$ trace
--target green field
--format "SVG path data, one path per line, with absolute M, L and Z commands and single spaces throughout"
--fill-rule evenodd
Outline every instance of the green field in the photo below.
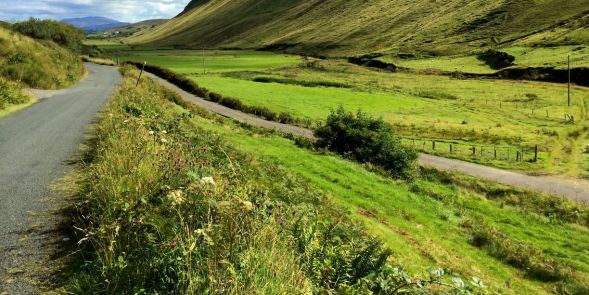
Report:
M 469 79 L 465 80 L 444 76 L 409 73 L 388 73 L 366 69 L 342 61 L 305 59 L 292 56 L 246 51 L 205 51 L 206 75 L 202 66 L 202 51 L 154 50 L 137 48 L 120 53 L 126 59 L 159 65 L 184 74 L 202 86 L 226 96 L 241 99 L 245 104 L 266 107 L 276 112 L 288 112 L 299 118 L 314 122 L 324 119 L 330 110 L 342 105 L 350 110 L 360 109 L 374 116 L 380 116 L 395 126 L 396 132 L 403 136 L 420 139 L 424 142 L 434 140 L 454 143 L 450 154 L 449 143 L 440 143 L 435 151 L 431 149 L 431 142 L 421 146 L 423 151 L 510 169 L 546 173 L 565 173 L 575 176 L 582 175 L 584 170 L 579 151 L 585 142 L 584 136 L 588 133 L 586 112 L 589 101 L 589 90 L 583 87 L 573 87 L 573 103 L 571 107 L 566 106 L 567 94 L 566 85 L 550 83 L 501 80 Z M 540 157 L 538 162 L 530 162 L 535 144 L 539 147 Z M 525 161 L 516 163 L 516 152 L 524 149 Z M 311 87 L 307 85 L 334 83 L 343 87 Z M 469 153 L 473 146 L 478 151 L 483 150 L 483 155 Z M 256 82 L 259 78 L 270 79 L 276 83 Z M 492 155 L 495 149 L 501 150 L 497 160 Z M 575 121 L 565 120 L 566 114 L 572 115 Z M 501 153 L 511 153 L 502 157 Z
M 516 58 L 515 67 L 554 67 L 558 69 L 566 68 L 568 64 L 567 56 L 570 55 L 571 67 L 589 67 L 589 47 L 581 46 L 530 47 L 511 47 L 499 49 L 512 55 Z M 475 54 L 466 55 L 427 57 L 420 57 L 405 59 L 399 58 L 394 55 L 385 56 L 378 59 L 397 65 L 401 67 L 417 70 L 436 70 L 450 72 L 454 71 L 470 73 L 487 74 L 496 72 L 483 62 L 477 59 Z
M 469 235 L 461 225 L 471 218 L 481 218 L 507 234 L 510 238 L 525 241 L 552 257 L 574 267 L 579 271 L 578 276 L 586 281 L 589 273 L 589 254 L 586 250 L 589 246 L 588 231 L 586 227 L 563 223 L 552 223 L 547 219 L 517 206 L 506 206 L 503 199 L 494 200 L 453 185 L 443 185 L 437 182 L 421 179 L 413 183 L 393 181 L 367 171 L 360 165 L 343 160 L 337 156 L 318 154 L 299 148 L 290 140 L 269 134 L 261 134 L 241 128 L 235 125 L 196 118 L 196 125 L 219 134 L 238 149 L 254 154 L 263 159 L 277 163 L 292 172 L 301 175 L 328 195 L 338 204 L 348 209 L 352 217 L 367 225 L 371 233 L 380 236 L 394 252 L 395 262 L 407 267 L 413 272 L 419 272 L 434 265 L 440 265 L 465 277 L 474 276 L 482 278 L 491 290 L 500 290 L 505 294 L 548 294 L 552 285 L 525 278 L 521 271 L 501 263 L 469 244 Z
M 290 230 L 301 217 L 321 220 L 304 228 L 310 232 L 320 229 L 322 224 L 337 223 L 328 233 L 304 236 L 314 241 L 307 246 L 322 249 L 325 242 L 339 241 L 339 234 L 355 221 L 361 224 L 362 231 L 352 240 L 378 236 L 392 252 L 388 262 L 408 269 L 410 278 L 427 277 L 427 269 L 438 267 L 467 281 L 480 277 L 488 294 L 566 294 L 575 290 L 581 295 L 589 280 L 589 237 L 587 207 L 570 201 L 530 192 L 522 191 L 460 175 L 451 175 L 428 170 L 416 170 L 414 180 L 392 180 L 362 165 L 331 154 L 300 148 L 291 140 L 270 132 L 242 126 L 194 107 L 189 111 L 171 103 L 178 98 L 147 80 L 135 87 L 138 71 L 125 68 L 125 81 L 109 106 L 97 129 L 96 143 L 89 150 L 89 162 L 81 168 L 80 185 L 73 189 L 84 206 L 77 227 L 88 233 L 80 243 L 82 252 L 88 254 L 67 290 L 75 294 L 128 290 L 151 292 L 175 290 L 180 293 L 200 293 L 204 292 L 238 294 L 254 290 L 264 294 L 287 294 L 334 290 L 320 283 L 344 259 L 346 248 L 326 248 L 333 256 L 311 274 L 305 266 L 308 248 L 300 248 L 299 231 Z M 490 230 L 500 233 L 502 247 L 476 246 L 478 233 Z M 552 270 L 559 276 L 547 279 L 540 274 Z

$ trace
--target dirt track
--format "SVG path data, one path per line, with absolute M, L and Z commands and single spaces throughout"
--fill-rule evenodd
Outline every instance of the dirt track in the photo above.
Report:
M 442 170 L 454 171 L 509 185 L 543 192 L 564 197 L 587 204 L 589 204 L 589 181 L 552 176 L 532 176 L 485 166 L 458 160 L 423 154 L 422 153 L 417 161 L 422 165 L 436 168 Z M 213 102 L 207 101 L 187 92 L 172 84 L 148 72 L 148 76 L 167 88 L 179 94 L 184 99 L 196 105 L 228 118 L 257 127 L 271 129 L 291 134 L 308 138 L 313 138 L 313 131 L 300 127 L 264 120 L 255 116 L 231 109 Z

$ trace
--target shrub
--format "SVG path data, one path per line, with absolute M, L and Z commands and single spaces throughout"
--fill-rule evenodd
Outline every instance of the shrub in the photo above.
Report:
M 493 69 L 497 70 L 505 68 L 514 65 L 515 57 L 507 53 L 491 49 L 486 51 L 478 54 L 477 58 L 482 61 L 483 61 Z
M 12 82 L 6 80 L 0 77 L 0 110 L 6 108 L 8 104 L 20 104 L 25 103 L 29 101 L 29 97 L 23 94 L 22 93 L 22 88 L 19 84 Z
M 35 39 L 47 40 L 52 41 L 75 52 L 81 51 L 83 41 L 85 37 L 83 32 L 72 25 L 52 20 L 42 20 L 31 18 L 29 20 L 13 24 L 12 29 L 17 32 Z
M 317 139 L 317 146 L 321 148 L 326 148 L 337 153 L 353 159 L 362 163 L 370 163 L 381 167 L 388 171 L 392 176 L 398 178 L 408 176 L 408 172 L 417 158 L 417 153 L 413 150 L 402 146 L 399 139 L 394 137 L 392 127 L 381 119 L 374 119 L 359 111 L 355 114 L 346 112 L 342 106 L 329 115 L 324 126 L 319 127 L 315 132 Z

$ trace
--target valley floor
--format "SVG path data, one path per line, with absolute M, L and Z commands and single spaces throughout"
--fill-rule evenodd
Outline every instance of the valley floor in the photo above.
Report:
M 552 83 L 479 79 L 459 79 L 446 76 L 428 75 L 413 73 L 387 73 L 368 69 L 335 60 L 320 60 L 261 52 L 239 51 L 205 51 L 175 50 L 160 48 L 130 48 L 125 45 L 111 45 L 108 50 L 122 60 L 143 61 L 168 68 L 193 80 L 201 86 L 224 96 L 238 99 L 247 106 L 265 107 L 278 114 L 284 112 L 292 115 L 304 126 L 315 126 L 333 109 L 341 105 L 352 111 L 360 109 L 369 114 L 382 117 L 393 125 L 397 133 L 403 137 L 403 142 L 423 152 L 513 170 L 537 174 L 564 174 L 575 177 L 589 177 L 589 154 L 583 152 L 585 145 L 589 144 L 589 125 L 586 114 L 589 103 L 589 90 L 583 87 L 573 87 L 573 106 L 566 107 L 566 85 Z M 539 151 L 538 161 L 534 162 L 534 149 L 537 144 Z

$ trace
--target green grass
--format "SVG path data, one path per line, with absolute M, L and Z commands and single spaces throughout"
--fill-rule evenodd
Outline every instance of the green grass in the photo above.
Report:
M 167 50 L 159 53 L 150 49 L 146 50 L 139 49 L 131 51 L 123 51 L 120 57 L 121 61 L 128 60 L 137 61 L 141 62 L 146 61 L 151 64 L 166 67 L 178 73 L 185 74 L 220 73 L 224 72 L 245 71 L 261 71 L 296 64 L 300 62 L 300 57 L 289 55 L 284 55 L 265 52 L 249 51 L 204 51 L 204 65 L 203 62 L 203 51 L 193 50 Z
M 264 159 L 269 159 L 291 171 L 301 175 L 328 194 L 336 203 L 346 207 L 354 218 L 363 222 L 369 227 L 370 232 L 380 236 L 394 252 L 395 261 L 407 266 L 414 272 L 436 264 L 441 265 L 466 276 L 470 275 L 480 277 L 494 290 L 499 289 L 506 294 L 536 294 L 549 293 L 550 285 L 527 279 L 520 271 L 505 265 L 469 244 L 469 235 L 461 227 L 462 221 L 477 217 L 483 219 L 507 234 L 510 238 L 524 241 L 542 250 L 550 256 L 572 266 L 580 272 L 579 277 L 586 279 L 589 271 L 589 253 L 581 249 L 589 247 L 588 231 L 586 227 L 569 224 L 550 223 L 546 218 L 489 200 L 478 194 L 455 187 L 421 179 L 412 184 L 392 181 L 367 171 L 360 165 L 343 160 L 335 156 L 318 154 L 296 147 L 292 141 L 273 135 L 263 135 L 228 124 L 218 123 L 196 118 L 197 125 L 220 134 L 239 149 L 252 153 Z
M 0 109 L 0 118 L 4 117 L 8 115 L 19 111 L 31 105 L 37 102 L 36 101 L 35 99 L 30 99 L 28 102 L 20 104 L 14 105 L 12 105 L 12 104 L 7 107 L 3 108 L 5 109 Z
M 122 71 L 125 78 L 93 131 L 77 170 L 66 187 L 76 200 L 72 214 L 77 242 L 74 256 L 80 259 L 70 282 L 60 293 L 87 294 L 103 293 L 116 294 L 327 294 L 344 293 L 365 294 L 370 286 L 410 289 L 417 295 L 418 286 L 405 286 L 407 277 L 386 271 L 393 267 L 387 259 L 390 253 L 364 226 L 351 220 L 348 213 L 326 196 L 326 192 L 311 184 L 299 172 L 256 156 L 227 142 L 225 135 L 205 130 L 212 126 L 223 129 L 222 120 L 202 110 L 188 106 L 184 109 L 172 103 L 180 98 L 147 78 L 135 87 L 138 71 L 126 66 Z
M 287 44 L 286 49 L 292 52 L 310 54 L 326 54 L 334 56 L 347 56 L 375 52 L 409 52 L 413 51 L 451 54 L 453 52 L 464 53 L 475 50 L 497 46 L 497 42 L 511 44 L 521 41 L 527 45 L 551 43 L 582 44 L 587 42 L 586 17 L 580 14 L 587 8 L 585 0 L 572 0 L 565 3 L 560 0 L 530 1 L 521 0 L 495 1 L 474 0 L 467 3 L 456 0 L 451 0 L 440 3 L 422 0 L 410 2 L 397 0 L 363 0 L 257 1 L 251 0 L 239 2 L 225 0 L 201 3 L 194 9 L 159 26 L 127 39 L 130 43 L 160 45 L 184 45 L 196 48 L 204 46 L 208 48 L 256 48 L 276 44 Z
M 516 57 L 515 67 L 554 67 L 558 69 L 562 69 L 567 67 L 567 56 L 570 55 L 572 68 L 583 67 L 589 67 L 589 48 L 583 45 L 577 45 L 573 46 L 537 47 L 528 47 L 520 46 L 503 48 L 499 49 L 508 53 Z M 487 74 L 497 72 L 478 59 L 474 53 L 469 55 L 444 56 L 434 57 L 421 57 L 406 59 L 399 58 L 394 55 L 385 56 L 378 59 L 389 62 L 401 67 L 417 70 L 436 70 L 448 72 L 456 71 L 461 72 L 483 74 Z
M 43 40 L 35 40 L 21 35 L 12 31 L 0 28 L 0 75 L 12 81 L 18 81 L 30 87 L 36 88 L 51 89 L 63 88 L 72 85 L 81 79 L 85 72 L 82 62 L 76 54 L 52 42 Z
M 471 73 L 489 74 L 496 72 L 482 61 L 478 60 L 476 56 L 472 55 L 468 55 L 464 56 L 460 55 L 461 56 L 445 56 L 441 57 L 419 58 L 403 59 L 392 56 L 386 56 L 378 59 L 387 62 L 392 63 L 400 67 L 418 70 L 429 70 L 452 71 Z
M 326 117 L 330 110 L 342 106 L 349 110 L 361 109 L 371 115 L 380 116 L 395 126 L 396 132 L 406 137 L 453 142 L 458 153 L 450 153 L 448 144 L 440 143 L 439 149 L 431 151 L 429 142 L 423 151 L 509 169 L 545 173 L 567 173 L 576 177 L 583 169 L 579 169 L 581 158 L 571 151 L 580 148 L 578 139 L 569 135 L 573 133 L 587 134 L 586 112 L 589 90 L 582 87 L 573 87 L 573 107 L 566 107 L 566 85 L 538 82 L 475 79 L 463 80 L 445 76 L 427 75 L 412 73 L 386 73 L 367 69 L 336 60 L 324 61 L 266 53 L 229 51 L 205 51 L 205 60 L 212 60 L 207 74 L 203 74 L 202 61 L 198 51 L 140 48 L 130 51 L 128 46 L 121 54 L 132 60 L 143 60 L 182 73 L 202 86 L 225 96 L 239 99 L 247 105 L 266 107 L 277 113 L 287 112 L 304 121 L 318 121 Z M 515 162 L 516 151 L 524 149 L 528 160 L 531 151 L 535 145 L 539 146 L 540 158 L 538 163 Z M 473 146 L 488 151 L 483 158 L 471 156 L 467 151 Z M 512 153 L 508 157 L 499 155 L 498 162 L 489 152 L 495 149 Z M 575 124 L 566 124 L 565 113 L 574 115 Z M 279 82 L 275 83 L 254 82 L 260 79 Z M 339 87 L 322 87 L 331 84 Z

